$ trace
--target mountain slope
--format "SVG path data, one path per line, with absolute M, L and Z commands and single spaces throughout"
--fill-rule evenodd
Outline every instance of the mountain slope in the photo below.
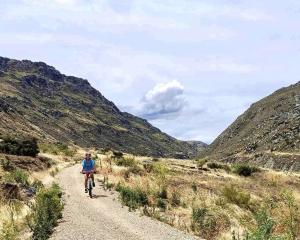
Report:
M 249 161 L 256 162 L 263 165 L 281 169 L 300 168 L 300 82 L 288 87 L 280 89 L 269 96 L 255 103 L 218 137 L 209 147 L 203 155 L 208 155 L 213 158 L 218 159 L 222 159 L 228 161 Z
M 89 84 L 87 80 L 70 76 L 65 76 L 54 68 L 41 62 L 32 62 L 27 60 L 19 61 L 0 57 L 0 134 L 19 134 L 32 135 L 45 142 L 53 142 L 58 141 L 75 144 L 84 147 L 107 147 L 131 153 L 137 154 L 159 156 L 173 156 L 180 153 L 186 157 L 194 157 L 200 150 L 189 143 L 174 139 L 151 125 L 145 120 L 120 111 L 117 107 Z

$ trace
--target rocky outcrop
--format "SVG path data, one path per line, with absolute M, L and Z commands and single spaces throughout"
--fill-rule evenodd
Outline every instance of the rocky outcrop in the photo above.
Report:
M 267 165 L 277 169 L 296 169 L 300 170 L 299 163 L 300 142 L 300 82 L 288 87 L 280 89 L 269 96 L 255 103 L 218 137 L 201 156 L 206 155 L 216 159 L 222 159 L 227 161 L 229 159 L 238 161 L 242 159 L 263 165 Z

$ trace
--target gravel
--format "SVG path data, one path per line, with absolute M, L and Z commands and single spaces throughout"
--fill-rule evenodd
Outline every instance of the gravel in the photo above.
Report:
M 101 240 L 166 240 L 186 240 L 201 239 L 180 231 L 168 225 L 145 216 L 141 216 L 138 212 L 129 212 L 127 207 L 122 207 L 117 198 L 117 194 L 108 191 L 104 191 L 97 181 L 93 193 L 95 197 L 91 199 L 84 193 L 83 182 L 83 177 L 80 173 L 80 165 L 75 165 L 62 171 L 58 176 L 59 182 L 65 194 L 64 195 L 65 206 L 62 219 L 52 236 L 51 239 L 55 240 L 78 239 L 82 240 L 86 239 Z

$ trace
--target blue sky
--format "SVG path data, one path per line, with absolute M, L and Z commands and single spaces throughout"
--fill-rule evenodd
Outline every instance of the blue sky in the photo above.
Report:
M 201 140 L 209 143 L 254 102 L 280 88 L 299 81 L 300 73 L 300 1 L 296 0 L 281 1 L 277 0 L 202 0 L 34 0 L 0 0 L 0 55 L 12 58 L 42 61 L 54 66 L 63 73 L 85 78 L 121 109 L 148 119 L 153 124 L 171 135 L 183 140 Z

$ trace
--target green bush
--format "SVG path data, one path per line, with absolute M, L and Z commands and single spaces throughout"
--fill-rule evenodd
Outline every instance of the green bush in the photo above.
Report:
M 155 176 L 156 179 L 158 184 L 161 189 L 165 187 L 166 185 L 167 179 L 167 175 L 168 175 L 170 171 L 167 166 L 167 165 L 161 162 L 155 162 L 153 165 L 153 169 L 152 171 Z
M 168 197 L 167 189 L 164 185 L 161 190 L 157 192 L 157 197 L 163 199 L 167 199 Z
M 256 167 L 251 166 L 247 164 L 241 163 L 237 163 L 232 166 L 233 172 L 241 176 L 245 176 L 246 177 L 250 176 L 254 173 L 260 171 L 260 169 Z
M 29 175 L 26 171 L 17 168 L 11 172 L 6 173 L 3 178 L 4 180 L 4 182 L 17 183 L 19 183 L 25 186 L 28 186 L 29 184 Z
M 217 223 L 215 217 L 211 214 L 207 208 L 193 208 L 192 215 L 192 225 L 191 223 L 192 230 L 197 232 L 197 231 L 201 232 L 205 235 L 209 233 L 210 232 L 215 230 L 217 226 Z
M 132 157 L 126 157 L 128 158 L 122 157 L 117 159 L 116 160 L 116 165 L 121 166 L 128 167 L 132 167 L 136 165 L 137 165 L 137 164 L 136 160 Z
M 112 150 L 110 149 L 112 148 L 106 147 L 100 150 L 102 154 L 106 154 L 110 152 Z
M 38 191 L 44 187 L 44 183 L 43 185 L 42 181 L 36 179 L 32 182 L 31 187 L 32 187 Z
M 256 229 L 255 229 L 251 232 L 246 234 L 246 236 L 245 240 L 279 240 L 281 239 L 283 240 L 286 239 L 280 236 L 276 236 L 273 234 L 273 230 L 275 225 L 275 221 L 271 218 L 269 216 L 266 209 L 264 208 L 262 209 L 261 209 L 255 214 L 255 218 L 257 225 Z
M 144 164 L 143 165 L 143 166 L 145 170 L 147 173 L 151 173 L 153 170 L 153 164 L 151 163 L 146 163 Z
M 135 189 L 119 184 L 118 185 L 116 188 L 116 190 L 120 193 L 120 197 L 123 204 L 127 206 L 128 206 L 130 211 L 133 210 L 137 209 L 138 207 L 147 205 L 148 203 L 147 193 L 142 190 L 139 188 L 135 188 Z
M 117 151 L 113 151 L 113 157 L 118 158 L 122 158 L 124 154 L 121 152 Z
M 192 212 L 192 223 L 198 225 L 203 225 L 204 220 L 206 215 L 208 211 L 208 209 L 204 208 L 194 208 Z
M 144 171 L 141 167 L 137 165 L 134 165 L 130 167 L 127 169 L 128 174 L 127 172 L 126 174 L 130 175 L 130 173 L 134 173 L 133 174 L 142 176 L 144 173 Z
M 178 207 L 181 203 L 181 197 L 178 191 L 173 191 L 171 195 L 170 202 L 173 207 Z
M 53 154 L 55 155 L 62 154 L 66 156 L 73 157 L 76 153 L 76 149 L 71 148 L 67 145 L 63 143 L 59 142 L 55 143 L 52 143 L 40 144 L 40 148 L 42 152 L 47 153 Z
M 15 169 L 15 167 L 12 163 L 10 159 L 6 158 L 5 159 L 1 159 L 0 163 L 4 171 L 11 171 Z
M 203 167 L 206 162 L 207 164 L 207 159 L 203 158 L 201 159 L 196 160 L 196 163 L 198 168 L 202 168 Z
M 115 184 L 113 183 L 111 183 L 107 182 L 106 185 L 106 189 L 111 190 L 113 187 L 114 189 Z
M 241 207 L 249 207 L 250 200 L 251 196 L 249 193 L 245 193 L 231 185 L 232 186 L 226 187 L 224 188 L 222 193 L 226 200 L 231 203 L 235 204 Z
M 281 193 L 281 197 L 284 208 L 288 209 L 287 213 L 283 214 L 282 218 L 284 219 L 283 221 L 283 225 L 285 226 L 288 238 L 293 239 L 291 240 L 297 239 L 298 234 L 300 230 L 300 218 L 299 205 L 293 193 L 287 190 L 285 190 L 285 191 Z
M 27 156 L 31 156 L 35 157 L 39 152 L 38 144 L 37 143 L 37 139 L 33 138 L 17 138 L 5 137 L 0 143 L 0 152 L 2 153 L 14 155 Z
M 157 207 L 158 207 L 163 210 L 166 210 L 167 207 L 167 203 L 165 199 L 157 198 L 156 203 Z
M 194 193 L 196 193 L 198 189 L 198 187 L 196 183 L 194 181 L 191 186 L 192 189 Z
M 207 167 L 211 169 L 224 169 L 225 171 L 229 171 L 231 170 L 229 166 L 228 165 L 214 162 L 209 162 L 208 164 L 207 162 Z
M 33 232 L 32 239 L 35 240 L 46 240 L 50 236 L 53 231 L 53 229 L 57 224 L 58 219 L 62 217 L 62 213 L 63 205 L 61 199 L 62 194 L 60 189 L 58 185 L 54 184 L 48 189 L 41 189 L 38 193 L 35 200 L 35 204 L 33 206 L 33 210 L 31 218 L 29 222 L 29 225 Z

